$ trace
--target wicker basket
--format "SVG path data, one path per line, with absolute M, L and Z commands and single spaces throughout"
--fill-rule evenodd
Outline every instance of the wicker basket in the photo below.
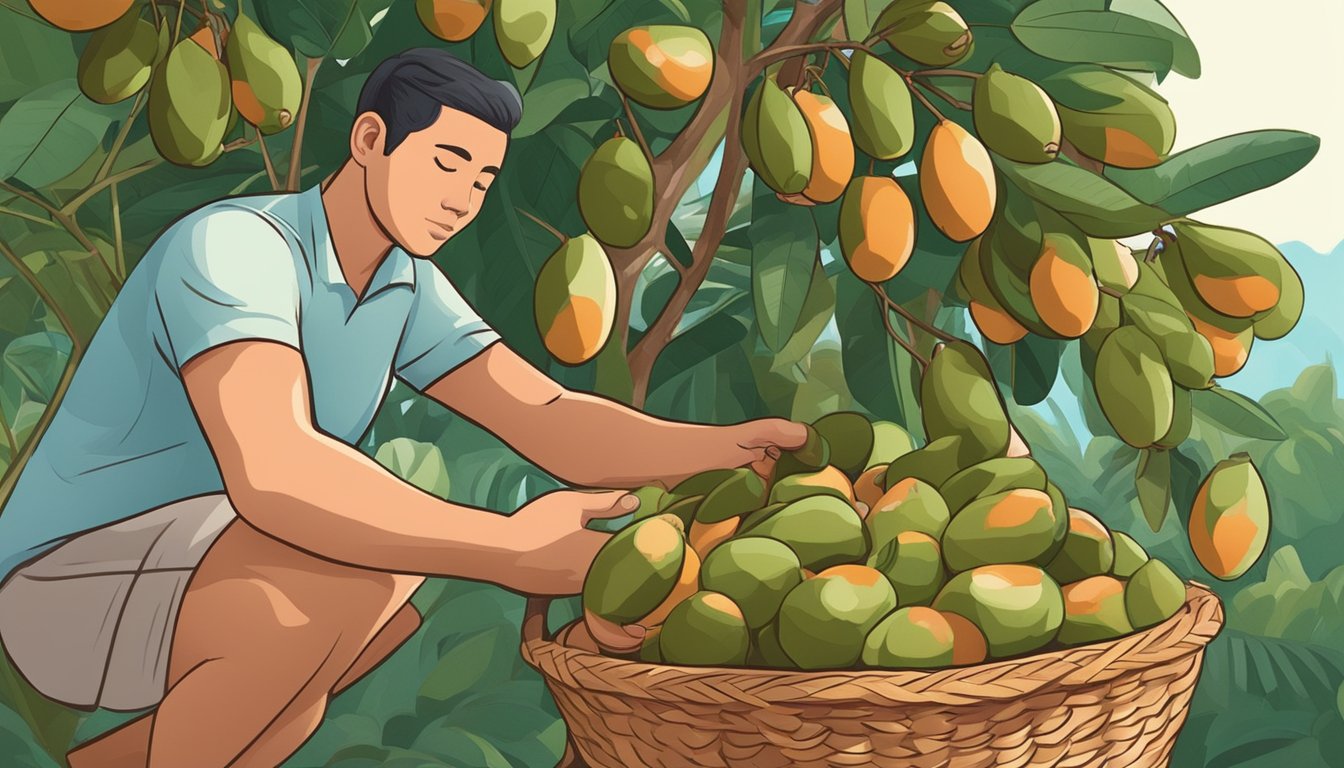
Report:
M 705 668 L 658 665 L 612 658 L 552 642 L 544 625 L 548 600 L 529 599 L 522 629 L 522 656 L 543 675 L 569 728 L 570 744 L 559 765 L 628 768 L 640 766 L 748 766 L 755 768 L 798 766 L 1032 766 L 1113 766 L 1135 768 L 1166 766 L 1196 683 L 1205 647 L 1221 629 L 1224 614 L 1218 598 L 1204 586 L 1189 582 L 1184 608 L 1164 623 L 1117 640 L 975 666 L 927 672 L 895 671 L 803 672 L 748 668 Z

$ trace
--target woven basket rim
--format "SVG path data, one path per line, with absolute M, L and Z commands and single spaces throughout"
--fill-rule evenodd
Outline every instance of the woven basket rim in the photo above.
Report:
M 541 673 L 549 685 L 667 703 L 721 701 L 724 694 L 753 706 L 816 704 L 834 705 L 851 701 L 882 705 L 902 705 L 926 701 L 949 706 L 972 706 L 995 700 L 1014 701 L 1037 691 L 1099 686 L 1122 674 L 1198 653 L 1222 630 L 1223 611 L 1220 599 L 1204 585 L 1188 580 L 1186 599 L 1181 609 L 1165 622 L 1114 640 L 1078 646 L 976 665 L 928 671 L 871 669 L 803 671 L 748 667 L 699 667 L 657 664 L 608 656 L 537 638 L 525 639 L 520 650 L 525 661 Z

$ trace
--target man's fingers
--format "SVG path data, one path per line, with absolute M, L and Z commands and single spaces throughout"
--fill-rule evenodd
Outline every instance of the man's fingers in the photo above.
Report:
M 803 423 L 780 418 L 766 418 L 749 422 L 750 426 L 749 436 L 741 445 L 746 448 L 762 448 L 774 446 L 787 450 L 793 450 L 801 447 L 807 440 L 807 428 Z
M 613 652 L 625 653 L 639 649 L 647 630 L 638 624 L 621 625 L 603 618 L 585 609 L 584 614 L 584 621 L 595 641 L 601 646 Z
M 635 511 L 639 505 L 638 498 L 622 490 L 585 494 L 591 498 L 584 499 L 581 509 L 583 522 L 585 526 L 590 520 L 618 517 Z

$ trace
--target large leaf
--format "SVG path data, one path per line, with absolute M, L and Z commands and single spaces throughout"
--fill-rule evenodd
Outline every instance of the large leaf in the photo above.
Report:
M 69 360 L 71 348 L 70 340 L 66 336 L 50 332 L 40 332 L 15 339 L 4 349 L 3 360 L 6 367 L 19 378 L 31 397 L 43 403 L 49 402 Z
M 444 701 L 468 691 L 481 680 L 490 667 L 500 639 L 501 627 L 494 627 L 480 632 L 453 645 L 443 656 L 435 668 L 419 687 L 419 696 L 438 701 Z
M 545 56 L 539 65 L 539 71 L 523 95 L 524 106 L 520 122 L 510 135 L 515 140 L 532 135 L 547 127 L 570 105 L 588 97 L 591 93 L 587 71 L 571 57 L 558 55 Z
M 1286 130 L 1260 130 L 1219 138 L 1173 155 L 1157 166 L 1144 169 L 1107 168 L 1105 175 L 1140 201 L 1160 208 L 1175 216 L 1180 216 L 1227 201 L 1280 182 L 1305 167 L 1316 154 L 1320 144 L 1319 137 L 1302 132 Z
M 650 394 L 668 380 L 714 357 L 729 348 L 741 342 L 746 337 L 747 329 L 741 321 L 727 314 L 719 313 L 711 316 L 702 323 L 687 331 L 674 337 L 655 361 L 650 377 L 649 388 Z
M 72 44 L 73 36 L 42 21 L 35 14 L 18 12 L 11 7 L 0 8 L 0 103 L 12 101 L 49 83 L 54 73 L 68 73 L 75 71 L 76 59 Z M 27 3 L 10 3 L 19 7 L 27 11 Z
M 372 41 L 376 19 L 380 19 L 394 0 L 256 0 L 253 5 L 263 26 L 272 36 L 301 54 L 311 58 L 330 57 L 340 60 L 352 59 Z
M 83 96 L 73 78 L 56 81 L 29 93 L 9 108 L 0 118 L 0 179 L 15 178 L 34 188 L 52 184 L 77 170 L 100 146 L 110 124 L 129 108 L 128 104 L 100 105 Z
M 843 19 L 845 26 L 846 38 L 852 40 L 864 40 L 873 30 L 873 26 L 883 9 L 889 4 L 890 0 L 844 0 L 843 11 Z
M 795 364 L 810 352 L 833 316 L 835 309 L 835 289 L 822 264 L 818 261 L 814 267 L 811 284 L 808 290 L 798 322 L 789 340 L 775 356 L 770 369 L 777 371 Z
M 1020 11 L 1010 28 L 1021 43 L 1036 54 L 1061 61 L 1098 63 L 1123 69 L 1154 71 L 1161 80 L 1171 71 L 1193 78 L 1199 76 L 1201 68 L 1198 52 L 1182 26 L 1158 0 L 1039 0 Z
M 1172 466 L 1171 455 L 1167 450 L 1153 449 L 1141 450 L 1135 480 L 1135 485 L 1140 506 L 1145 519 L 1152 530 L 1156 532 L 1160 530 L 1167 515 L 1172 496 Z
M 994 155 L 994 163 L 1006 178 L 1035 200 L 1059 213 L 1088 235 L 1100 238 L 1121 238 L 1151 231 L 1174 217 L 1160 209 L 1143 203 L 1108 179 L 1063 160 L 1040 164 L 1022 164 Z
M 837 274 L 836 322 L 841 338 L 844 375 L 855 401 L 877 417 L 900 424 L 915 423 L 917 419 L 917 405 L 912 398 L 915 360 L 887 334 L 877 297 L 868 285 L 845 271 Z
M 787 343 L 798 323 L 818 256 L 818 243 L 815 225 L 810 216 L 800 215 L 796 207 L 780 202 L 772 194 L 757 196 L 753 203 L 753 218 L 750 228 L 752 246 L 752 289 L 756 319 L 762 338 L 772 351 L 780 351 Z
M 1263 440 L 1284 440 L 1287 436 L 1283 429 L 1263 406 L 1241 394 L 1218 386 L 1205 390 L 1196 390 L 1192 392 L 1193 407 L 1198 415 L 1225 432 Z
M 1059 372 L 1061 357 L 1067 345 L 1064 341 L 1030 334 L 1017 343 L 1007 346 L 988 344 L 988 356 L 997 379 L 1008 384 L 1017 403 L 1021 405 L 1034 405 L 1044 400 L 1053 387 Z
M 425 491 L 441 498 L 447 498 L 449 493 L 449 472 L 440 449 L 435 444 L 416 441 L 405 437 L 397 437 L 379 446 L 375 459 L 400 478 Z

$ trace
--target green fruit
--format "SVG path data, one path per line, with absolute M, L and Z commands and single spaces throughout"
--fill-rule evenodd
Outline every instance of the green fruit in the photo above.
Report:
M 1149 560 L 1149 556 L 1139 543 L 1127 534 L 1119 531 L 1112 531 L 1112 537 L 1115 554 L 1110 574 L 1120 579 L 1129 579 L 1145 563 Z
M 1083 346 L 1087 348 L 1092 358 L 1088 368 L 1088 376 L 1092 375 L 1096 351 L 1108 335 L 1122 324 L 1121 300 L 1102 292 L 1099 296 L 1097 315 L 1091 327 L 1082 337 Z
M 1186 223 L 1176 222 L 1172 226 L 1181 245 L 1182 260 L 1191 283 L 1204 303 L 1219 313 L 1235 317 L 1248 317 L 1271 309 L 1279 302 L 1281 291 L 1280 283 L 1282 254 L 1269 242 L 1254 234 L 1246 231 L 1191 222 Z
M 269 35 L 246 15 L 238 13 L 225 48 L 225 57 L 232 80 L 233 101 L 241 116 L 264 134 L 271 134 L 289 127 L 297 115 L 303 91 L 303 84 L 292 54 Z
M 915 477 L 935 486 L 940 486 L 959 470 L 991 457 L 993 453 L 977 442 L 963 440 L 958 436 L 945 436 L 934 440 L 924 447 L 901 456 L 889 464 L 886 476 L 886 487 L 891 488 L 907 477 Z
M 1046 567 L 1046 572 L 1059 583 L 1068 583 L 1082 580 L 1091 576 L 1104 575 L 1110 572 L 1114 562 L 1115 552 L 1109 529 L 1094 516 L 1083 510 L 1069 507 L 1069 524 L 1063 547 Z
M 1137 448 L 1149 447 L 1164 436 L 1171 427 L 1174 413 L 1174 396 L 1172 378 L 1156 343 L 1137 327 L 1124 326 L 1108 334 L 1097 354 L 1094 382 L 1097 400 L 1107 420 L 1124 442 Z
M 898 72 L 879 58 L 861 50 L 855 50 L 850 60 L 848 87 L 852 114 L 851 129 L 855 144 L 861 151 L 879 160 L 893 160 L 905 155 L 913 146 L 915 135 L 913 103 L 909 87 Z
M 1113 639 L 1133 632 L 1134 628 L 1130 622 L 1125 607 L 1125 583 L 1110 576 L 1095 576 L 1078 582 L 1063 585 L 1061 589 L 1064 602 L 1064 618 L 1057 637 L 1058 642 L 1065 645 L 1078 645 Z
M 953 663 L 954 634 L 943 613 L 926 607 L 915 606 L 901 608 L 884 617 L 869 633 L 865 640 L 862 656 L 864 666 L 878 668 L 903 668 L 934 669 L 949 666 Z
M 934 599 L 946 580 L 939 542 L 934 538 L 918 531 L 903 531 L 881 544 L 879 539 L 874 539 L 873 553 L 867 560 L 866 564 L 882 572 L 892 584 L 901 605 L 927 605 Z
M 1056 522 L 1050 497 L 1041 490 L 1019 488 L 972 501 L 952 518 L 942 538 L 943 556 L 949 570 L 955 573 L 985 565 L 1033 561 L 1051 548 Z
M 1177 305 L 1132 291 L 1120 300 L 1126 319 L 1155 342 L 1170 372 L 1173 382 L 1188 389 L 1201 389 L 1211 386 L 1214 369 L 1213 351 L 1209 341 L 1199 334 L 1184 311 Z
M 582 594 L 583 609 L 618 624 L 627 624 L 642 618 L 657 608 L 672 591 L 681 572 L 686 548 L 682 528 L 666 515 L 661 515 L 632 524 L 611 537 L 596 555 L 585 579 Z
M 986 360 L 980 351 L 968 342 L 954 341 L 935 351 L 922 377 L 920 391 L 924 427 L 930 441 L 947 436 L 955 436 L 975 445 L 974 449 L 986 456 L 999 455 L 1006 451 L 1010 436 L 1010 427 L 1004 404 Z
M 768 503 L 790 502 L 803 498 L 820 494 L 830 495 L 850 503 L 854 501 L 853 488 L 847 477 L 836 468 L 828 466 L 819 471 L 788 475 L 776 481 L 770 491 Z
M 812 425 L 824 444 L 829 447 L 828 463 L 846 474 L 852 482 L 865 470 L 874 445 L 874 431 L 872 423 L 861 413 L 846 411 L 832 413 L 822 417 Z
M 1177 447 L 1189 437 L 1193 424 L 1193 400 L 1189 390 L 1180 386 L 1175 386 L 1173 390 L 1173 418 L 1171 426 L 1163 436 L 1155 442 L 1155 448 L 1170 449 Z
M 1031 267 L 1041 252 L 1041 239 L 1030 245 L 1031 251 L 1023 250 L 1028 240 L 1005 216 L 993 221 L 978 251 L 981 273 L 991 296 L 1014 321 L 1030 332 L 1046 338 L 1060 338 L 1058 334 L 1044 323 L 1032 301 L 1029 279 Z M 1024 258 L 1031 260 L 1026 266 L 1014 263 Z M 1013 195 L 1005 195 L 1010 201 Z M 1004 207 L 1004 214 L 1010 209 Z
M 1158 164 L 1171 150 L 1176 130 L 1175 119 L 1167 102 L 1155 92 L 1123 74 L 1102 66 L 1082 65 L 1064 69 L 1042 80 L 1040 84 L 1055 102 L 1062 125 L 1063 135 L 1085 155 L 1111 165 L 1124 168 L 1144 168 Z
M 1155 270 L 1176 300 L 1177 304 L 1188 313 L 1198 331 L 1200 321 L 1226 333 L 1242 333 L 1251 329 L 1253 320 L 1249 318 L 1234 317 L 1218 312 L 1205 302 L 1192 283 L 1184 258 L 1184 243 L 1180 241 L 1167 241 L 1159 257 L 1154 263 Z
M 906 2 L 893 2 L 878 18 L 872 29 L 904 56 L 918 62 L 937 67 L 948 66 L 964 58 L 972 48 L 972 37 L 969 27 L 959 14 L 945 2 L 912 3 Z
M 728 597 L 712 591 L 700 591 L 685 600 L 673 609 L 664 623 L 659 640 L 659 650 L 665 663 L 692 666 L 741 666 L 745 664 L 750 643 L 750 632 L 743 618 L 740 608 Z
M 582 217 L 594 236 L 604 243 L 619 248 L 628 248 L 638 243 L 648 231 L 652 221 L 654 198 L 653 172 L 646 157 L 637 143 L 629 138 L 619 136 L 607 140 L 597 148 L 585 163 L 580 174 L 578 188 L 578 205 Z
M 1094 273 L 1100 286 L 1121 294 L 1127 293 L 1134 287 L 1139 277 L 1139 266 L 1133 251 L 1115 240 L 1088 237 L 1087 242 Z
M 752 167 L 763 182 L 776 192 L 787 195 L 801 193 L 810 180 L 813 164 L 811 135 L 806 120 L 794 101 L 770 76 L 766 76 L 756 90 L 742 118 L 742 143 Z
M 694 520 L 699 506 L 704 499 L 705 495 L 695 495 L 676 498 L 669 497 L 669 501 L 661 511 L 661 514 L 671 515 L 682 521 L 685 530 L 689 530 Z
M 676 497 L 682 497 L 696 495 L 705 495 L 725 481 L 734 476 L 734 469 L 728 468 L 716 468 L 697 473 L 682 480 L 671 489 L 670 494 Z
M 833 496 L 819 495 L 800 499 L 762 520 L 750 529 L 751 535 L 773 538 L 789 546 L 798 556 L 801 566 L 815 572 L 833 565 L 862 560 L 868 553 L 868 542 L 862 519 L 851 505 Z
M 779 611 L 778 626 L 780 646 L 802 670 L 853 668 L 860 659 L 866 637 L 880 619 L 897 607 L 896 594 L 887 579 L 874 569 L 858 565 L 839 565 L 820 572 L 814 577 L 804 580 L 787 595 Z
M 1270 528 L 1270 508 L 1267 492 L 1263 481 L 1247 453 L 1239 452 L 1215 465 L 1200 486 L 1191 509 L 1188 526 L 1189 541 L 1199 562 L 1210 574 L 1222 580 L 1233 580 L 1244 574 L 1264 553 Z
M 714 548 L 706 557 L 700 571 L 702 588 L 726 595 L 740 607 L 747 625 L 755 630 L 761 628 L 773 619 L 786 595 L 803 580 L 799 558 L 788 546 L 778 540 L 756 536 L 733 538 Z
M 910 477 L 901 480 L 887 490 L 864 518 L 873 543 L 889 541 L 902 532 L 917 531 L 935 538 L 941 537 L 951 518 L 949 508 L 937 488 L 925 481 L 915 477 Z
M 829 464 L 831 449 L 828 442 L 813 425 L 805 425 L 806 439 L 803 445 L 797 449 L 782 453 L 776 464 L 775 477 L 781 477 L 801 473 L 818 471 Z
M 156 69 L 151 79 L 148 106 L 150 136 L 160 155 L 171 162 L 185 166 L 205 166 L 220 155 L 231 108 L 228 74 L 223 64 L 193 40 L 187 38 L 174 46 L 161 66 Z
M 537 329 L 551 355 L 566 365 L 579 365 L 595 357 L 609 339 L 614 322 L 617 299 L 615 275 L 606 253 L 596 239 L 586 234 L 570 238 L 545 261 L 537 276 L 534 306 Z
M 149 81 L 158 48 L 158 32 L 152 24 L 141 19 L 137 10 L 126 14 L 111 24 L 93 32 L 80 58 L 78 68 L 78 81 L 81 91 L 91 100 L 104 104 L 119 102 L 140 92 Z
M 1047 477 L 1042 467 L 1031 457 L 995 457 L 978 463 L 959 471 L 947 480 L 939 490 L 949 509 L 954 513 L 976 498 L 997 494 L 1017 488 L 1024 488 L 1045 491 L 1047 482 Z
M 1059 117 L 1048 95 L 1031 80 L 1006 72 L 997 64 L 992 64 L 982 77 L 976 80 L 973 92 L 973 117 L 977 134 L 989 149 L 1012 160 L 1027 163 L 1044 163 L 1052 160 L 1059 154 L 1061 130 Z
M 750 529 L 763 520 L 773 515 L 788 506 L 792 502 L 780 502 L 767 505 L 758 510 L 754 511 L 742 519 L 737 532 L 738 536 L 747 535 Z
M 877 421 L 872 424 L 874 434 L 872 451 L 864 467 L 865 471 L 879 464 L 888 464 L 915 449 L 913 440 L 907 431 L 898 425 L 888 421 Z
M 637 659 L 647 663 L 662 664 L 663 660 L 660 649 L 661 624 L 647 630 L 637 654 Z
M 539 57 L 549 43 L 553 33 L 556 16 L 556 0 L 496 0 L 494 8 L 494 30 L 500 50 L 507 62 L 515 68 L 521 69 Z
M 1125 607 L 1130 622 L 1137 629 L 1143 629 L 1160 623 L 1174 615 L 1184 605 L 1186 590 L 1179 577 L 1162 560 L 1150 559 L 1139 568 L 1128 581 L 1125 588 Z
M 1068 536 L 1070 519 L 1069 508 L 1065 497 L 1061 489 L 1055 484 L 1047 480 L 1045 490 L 1051 501 L 1051 508 L 1055 523 L 1050 547 L 1041 555 L 1030 562 L 1044 568 L 1056 557 L 1063 548 Z
M 957 614 L 972 622 L 984 632 L 990 656 L 1000 658 L 1034 651 L 1049 643 L 1059 630 L 1063 619 L 1063 599 L 1058 585 L 1038 567 L 1019 564 L 982 566 L 956 575 L 944 587 L 932 605 L 936 609 Z
M 780 644 L 777 623 L 772 621 L 755 632 L 753 646 L 755 666 L 782 669 L 796 669 L 797 665 L 786 654 Z
M 1267 340 L 1279 339 L 1288 334 L 1296 325 L 1302 315 L 1304 300 L 1304 291 L 1301 278 L 1285 257 L 1277 261 L 1279 272 L 1277 281 L 1281 288 L 1279 300 L 1274 307 L 1255 316 L 1253 327 L 1255 337 Z
M 739 468 L 712 489 L 697 508 L 695 519 L 703 523 L 716 523 L 756 510 L 766 501 L 766 484 L 759 474 L 749 468 Z
M 683 106 L 699 98 L 707 89 L 713 72 L 714 56 L 710 41 L 703 31 L 695 27 L 675 25 L 655 25 L 630 28 L 615 37 L 609 49 L 608 66 L 613 79 L 620 90 L 636 102 L 655 109 L 671 109 Z

